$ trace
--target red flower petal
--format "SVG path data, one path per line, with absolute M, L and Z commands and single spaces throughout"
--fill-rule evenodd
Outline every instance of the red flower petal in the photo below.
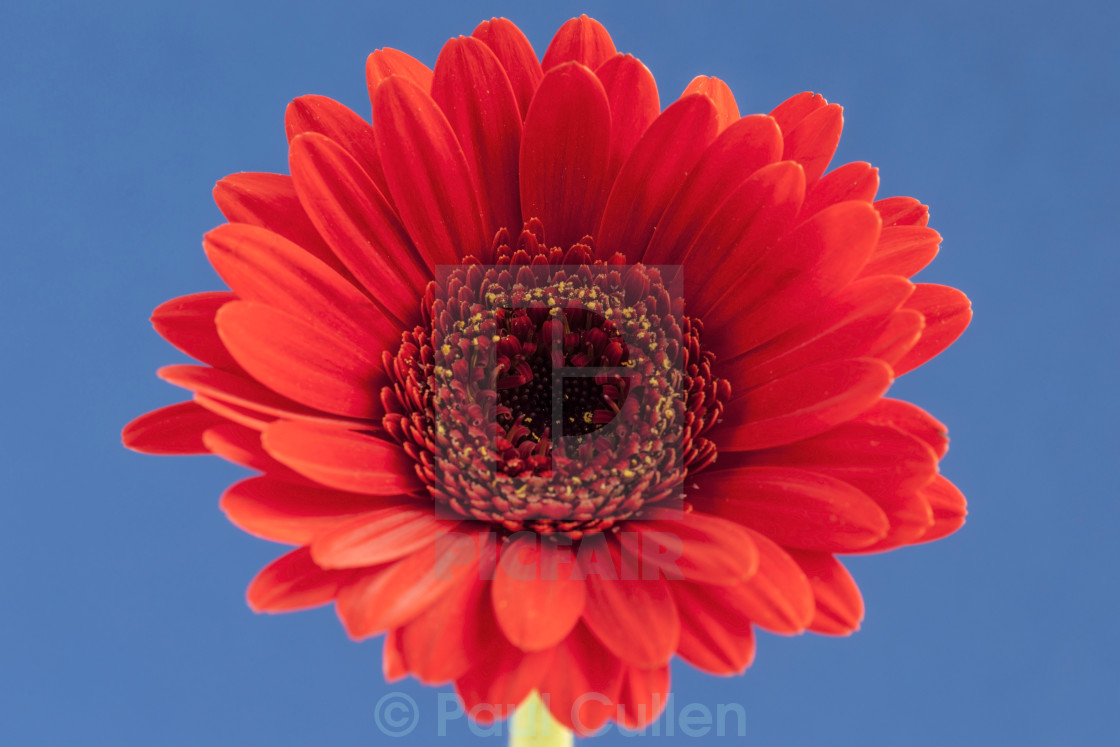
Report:
M 473 649 L 477 647 L 479 638 L 494 636 L 492 629 L 484 629 L 480 623 L 484 619 L 482 608 L 488 605 L 489 584 L 468 580 L 450 590 L 424 611 L 395 631 L 409 671 L 425 684 L 442 684 L 463 676 L 475 662 L 472 658 Z
M 890 523 L 890 528 L 883 539 L 866 547 L 853 551 L 853 554 L 866 554 L 883 552 L 918 542 L 934 524 L 932 509 L 923 491 L 905 492 L 892 494 L 878 493 L 872 497 L 884 509 Z
M 783 131 L 785 147 L 783 158 L 797 161 L 805 167 L 807 183 L 812 184 L 824 173 L 834 154 L 840 138 L 843 125 L 842 107 L 835 104 L 830 104 L 809 115 L 789 131 Z
M 543 675 L 538 689 L 547 701 L 551 714 L 560 724 L 580 735 L 588 735 L 599 729 L 615 712 L 615 703 L 623 682 L 624 669 L 617 657 L 613 656 L 584 625 L 578 625 L 565 642 L 556 648 L 551 668 Z
M 612 120 L 610 154 L 607 181 L 611 182 L 652 122 L 656 119 L 661 111 L 656 83 L 651 73 L 645 65 L 630 55 L 619 54 L 609 59 L 594 71 L 604 87 L 610 106 Z
M 468 36 L 447 41 L 437 60 L 431 96 L 444 112 L 463 150 L 474 178 L 483 217 L 483 235 L 490 238 L 501 227 L 516 232 L 522 224 L 518 183 L 518 164 L 521 136 L 522 117 L 511 84 L 499 60 L 484 43 Z
M 471 669 L 455 680 L 456 690 L 462 699 L 465 709 L 473 720 L 485 723 L 512 716 L 515 709 L 540 683 L 554 667 L 557 648 L 534 652 L 523 652 L 502 640 L 498 640 L 488 651 L 486 656 L 473 660 Z
M 219 338 L 214 320 L 217 310 L 227 302 L 237 299 L 234 294 L 227 292 L 203 292 L 175 298 L 160 305 L 152 312 L 151 321 L 155 329 L 162 337 L 187 355 L 217 368 L 240 372 L 240 368 L 229 354 Z
M 700 94 L 710 99 L 716 107 L 718 115 L 718 130 L 723 131 L 740 118 L 740 112 L 732 92 L 725 82 L 718 78 L 702 75 L 694 78 L 686 87 L 682 93 L 682 97 L 692 94 Z
M 938 475 L 930 484 L 923 489 L 922 494 L 932 509 L 933 523 L 917 541 L 924 543 L 940 539 L 956 531 L 964 524 L 967 513 L 967 504 L 965 498 L 959 489 L 943 476 Z
M 308 544 L 318 536 L 359 516 L 375 510 L 385 510 L 386 500 L 332 490 L 323 487 L 289 482 L 269 475 L 244 480 L 234 484 L 223 495 L 219 505 L 232 523 L 250 534 L 272 541 L 300 545 Z M 317 567 L 328 568 L 316 561 Z
M 416 300 L 430 278 L 428 262 L 413 245 L 393 208 L 360 165 L 339 145 L 321 135 L 305 134 L 296 138 L 291 145 L 289 159 L 294 181 L 301 203 L 342 262 L 370 293 L 371 297 L 404 325 L 417 317 Z
M 849 361 L 834 361 L 807 368 L 746 393 L 728 406 L 718 440 L 720 447 L 732 452 L 778 446 L 815 435 L 855 417 L 871 407 L 890 385 L 892 378 L 890 367 L 880 361 L 872 359 L 858 359 Z
M 684 660 L 704 671 L 720 675 L 741 674 L 752 663 L 755 653 L 755 639 L 749 619 L 735 603 L 740 590 L 689 583 L 676 583 L 671 586 L 681 621 L 681 632 L 677 652 Z
M 522 215 L 527 219 L 537 217 L 544 223 L 548 244 L 564 247 L 574 244 L 597 228 L 602 213 L 611 138 L 611 114 L 604 87 L 590 70 L 576 63 L 565 63 L 548 72 L 542 82 L 526 116 L 519 163 Z
M 213 267 L 240 299 L 264 303 L 314 325 L 319 325 L 346 337 L 369 335 L 380 350 L 399 342 L 400 328 L 352 285 L 330 268 L 282 237 L 258 227 L 225 223 L 204 236 L 204 248 Z
M 884 227 L 899 226 L 926 226 L 928 222 L 928 206 L 924 205 L 914 198 L 908 197 L 891 197 L 876 201 L 874 205 L 881 215 Z
M 584 609 L 585 599 L 584 581 L 572 573 L 575 558 L 567 548 L 559 548 L 545 540 L 521 536 L 502 548 L 501 560 L 498 565 L 491 591 L 491 597 L 496 619 L 508 639 L 522 650 L 533 651 L 551 648 L 565 639 L 578 621 Z
M 920 439 L 932 448 L 940 460 L 947 453 L 949 440 L 947 427 L 924 410 L 908 402 L 887 398 L 883 398 L 859 417 L 859 421 L 891 426 Z
M 673 581 L 684 579 L 718 585 L 732 585 L 746 580 L 757 570 L 758 556 L 748 533 L 735 523 L 718 517 L 690 511 L 676 519 L 638 520 L 628 524 L 622 548 L 640 561 L 642 579 L 662 576 Z
M 422 486 L 415 474 L 412 461 L 396 445 L 377 438 L 341 429 L 290 421 L 280 421 L 268 426 L 262 437 L 262 443 L 269 454 L 295 471 L 329 487 L 367 495 L 392 496 L 416 490 Z
M 327 604 L 334 599 L 341 585 L 348 576 L 348 572 L 324 571 L 314 564 L 307 548 L 299 548 L 275 560 L 259 572 L 250 584 L 247 593 L 248 604 L 255 612 L 286 612 L 307 609 Z
M 390 630 L 385 636 L 382 648 L 382 664 L 383 674 L 387 682 L 397 682 L 408 675 L 408 669 L 397 631 Z
M 580 63 L 593 70 L 615 55 L 616 51 L 614 44 L 607 30 L 597 21 L 584 15 L 565 22 L 554 36 L 542 59 L 542 69 L 547 72 L 563 63 L 572 61 Z
M 623 166 L 607 199 L 601 224 L 596 236 L 598 246 L 605 257 L 617 252 L 635 258 L 642 256 L 666 207 L 704 151 L 716 136 L 716 112 L 708 99 L 700 96 L 691 96 L 677 101 L 652 123 Z M 690 132 L 689 138 L 680 138 L 681 131 Z
M 533 48 L 525 36 L 516 25 L 504 18 L 495 18 L 478 24 L 471 36 L 483 42 L 491 49 L 502 64 L 513 87 L 522 117 L 527 113 L 529 105 L 543 76 L 543 72 Z
M 925 318 L 925 328 L 919 341 L 903 358 L 894 365 L 895 375 L 899 376 L 923 364 L 943 351 L 959 337 L 967 327 L 972 317 L 970 300 L 960 291 L 948 286 L 920 283 L 904 306 L 921 312 Z
M 827 105 L 827 101 L 821 95 L 806 91 L 790 97 L 771 112 L 771 116 L 778 120 L 783 132 L 789 132 L 798 123 L 811 113 Z
M 275 418 L 253 409 L 239 406 L 223 400 L 214 398 L 207 395 L 195 393 L 193 399 L 197 404 L 237 425 L 257 431 L 263 431 Z
M 326 328 L 308 323 L 269 306 L 237 300 L 225 306 L 217 314 L 217 324 L 221 338 L 236 360 L 256 379 L 271 389 L 309 407 L 350 417 L 375 418 L 381 414 L 379 391 L 384 379 L 384 371 L 372 356 L 378 348 L 376 339 L 349 329 L 345 337 Z
M 474 539 L 465 534 L 432 543 L 414 554 L 395 562 L 364 571 L 355 571 L 337 596 L 336 609 L 349 635 L 356 640 L 362 639 L 409 622 L 452 590 L 476 577 L 479 559 Z
M 288 239 L 342 274 L 347 273 L 346 269 L 322 238 L 299 202 L 292 179 L 289 175 L 265 173 L 241 173 L 231 175 L 216 183 L 213 194 L 216 203 L 228 222 L 260 226 Z
M 630 730 L 640 730 L 657 719 L 664 710 L 668 702 L 670 682 L 670 674 L 668 666 L 651 669 L 628 667 L 617 699 L 620 713 L 614 715 Z
M 185 365 L 174 365 L 158 369 L 157 375 L 168 382 L 195 392 L 199 404 L 213 411 L 212 402 L 217 401 L 235 405 L 241 410 L 255 414 L 254 423 L 243 423 L 254 429 L 259 429 L 276 418 L 294 419 L 321 423 L 338 427 L 370 427 L 366 422 L 334 417 L 327 413 L 317 411 L 283 397 L 242 375 L 201 366 Z M 222 410 L 217 412 L 235 422 L 242 422 L 243 418 L 239 418 Z
M 313 560 L 323 568 L 355 568 L 378 565 L 402 558 L 436 542 L 438 537 L 454 528 L 459 522 L 437 520 L 432 506 L 414 502 L 404 502 L 375 509 L 331 528 L 315 537 L 311 545 Z
M 742 357 L 725 364 L 733 392 L 756 387 L 818 363 L 856 355 L 869 355 L 874 343 L 879 339 L 891 316 L 913 291 L 913 285 L 901 278 L 893 276 L 878 276 L 854 282 L 820 305 L 813 319 L 784 333 Z
M 488 237 L 483 237 L 479 207 L 466 157 L 447 119 L 439 107 L 425 91 L 408 81 L 397 77 L 391 77 L 380 84 L 373 98 L 373 121 L 377 135 L 377 145 L 392 197 L 406 229 L 431 266 L 458 264 L 461 256 L 479 253 Z
M 203 434 L 203 442 L 210 452 L 231 462 L 260 472 L 264 472 L 288 482 L 307 483 L 306 478 L 285 467 L 266 453 L 260 442 L 260 431 L 237 423 L 225 423 L 209 428 Z
M 375 51 L 368 56 L 366 64 L 366 80 L 371 102 L 378 87 L 382 81 L 393 75 L 409 80 L 425 92 L 430 91 L 433 77 L 433 71 L 418 60 L 404 52 L 391 48 L 382 48 Z
M 677 645 L 680 628 L 679 618 L 669 589 L 669 582 L 661 580 L 630 580 L 618 578 L 606 578 L 585 566 L 587 598 L 582 618 L 589 629 L 618 657 L 636 666 L 647 668 L 659 666 L 667 662 Z M 617 551 L 612 546 L 612 555 L 618 560 Z
M 741 119 L 723 131 L 707 149 L 663 214 L 643 261 L 652 264 L 677 261 L 692 244 L 699 232 L 722 205 L 728 200 L 734 189 L 763 167 L 779 161 L 782 151 L 781 134 L 776 122 L 768 116 L 756 115 Z
M 932 229 L 920 226 L 895 226 L 884 228 L 874 252 L 861 274 L 865 276 L 884 274 L 892 274 L 911 277 L 931 262 L 937 254 L 942 236 Z
M 916 491 L 932 481 L 937 469 L 937 456 L 929 446 L 919 439 L 894 427 L 867 422 L 846 422 L 817 436 L 779 447 L 746 455 L 746 460 L 753 464 L 798 467 L 829 475 L 853 485 L 871 496 Z
M 840 289 L 856 277 L 875 247 L 880 231 L 880 219 L 873 207 L 866 202 L 850 201 L 834 205 L 814 215 L 777 242 L 704 318 L 706 328 L 717 332 L 722 338 L 715 350 L 727 357 L 733 357 L 771 339 L 811 314 L 815 305 Z
M 806 195 L 806 200 L 802 207 L 802 214 L 806 217 L 837 203 L 852 200 L 871 202 L 876 194 L 879 184 L 878 170 L 866 162 L 852 162 L 839 167 L 821 178 Z
M 815 601 L 815 613 L 809 626 L 810 631 L 830 635 L 847 635 L 858 630 L 864 614 L 863 600 L 857 585 L 845 567 L 832 554 L 789 550 L 790 555 L 804 571 L 811 585 Z
M 289 144 L 301 134 L 316 133 L 324 136 L 348 152 L 369 176 L 383 194 L 387 194 L 387 184 L 376 147 L 375 135 L 371 124 L 344 105 L 324 96 L 306 95 L 294 99 L 287 108 L 285 118 L 285 127 Z
M 727 307 L 740 302 L 728 295 L 767 255 L 767 250 L 794 225 L 804 193 L 804 176 L 801 167 L 794 162 L 784 161 L 761 168 L 734 190 L 699 234 L 693 237 L 688 249 L 681 255 L 687 265 L 684 279 L 685 297 L 690 313 L 696 313 L 706 320 L 712 317 L 712 308 Z
M 892 314 L 878 337 L 866 351 L 866 356 L 877 358 L 893 366 L 915 346 L 922 336 L 925 325 L 924 317 L 918 312 L 910 309 L 903 309 Z
M 193 402 L 182 402 L 149 412 L 133 420 L 122 430 L 122 442 L 128 448 L 141 453 L 157 455 L 177 455 L 202 454 L 210 452 L 203 442 L 203 434 L 207 429 L 228 421 Z
M 858 463 L 864 455 L 848 455 L 847 461 L 858 466 L 845 468 L 827 462 L 827 456 L 816 468 L 840 475 L 864 492 L 883 508 L 890 522 L 890 528 L 882 539 L 856 552 L 863 553 L 880 552 L 913 543 L 927 531 L 934 521 L 932 511 L 923 489 L 934 477 L 936 470 L 936 454 L 918 439 L 888 426 L 871 426 L 883 428 L 878 434 L 894 443 L 890 448 L 910 452 L 910 456 L 899 458 L 910 461 L 914 473 L 906 474 L 878 473 L 872 470 L 859 470 Z M 855 440 L 846 447 L 851 451 L 860 450 L 860 440 Z M 846 458 L 836 453 L 835 458 L 842 461 Z M 892 430 L 894 435 L 886 435 Z
M 697 504 L 699 509 L 740 523 L 788 547 L 831 552 L 847 552 L 865 547 L 884 537 L 889 527 L 887 516 L 879 506 L 856 487 L 826 474 L 801 469 L 781 467 L 746 467 L 708 472 L 703 475 Z
M 749 530 L 759 549 L 760 559 L 758 572 L 749 580 L 738 587 L 728 587 L 728 592 L 733 595 L 735 606 L 755 624 L 774 633 L 787 634 L 799 633 L 807 628 L 815 612 L 814 598 L 812 588 L 805 574 L 789 554 L 762 534 Z

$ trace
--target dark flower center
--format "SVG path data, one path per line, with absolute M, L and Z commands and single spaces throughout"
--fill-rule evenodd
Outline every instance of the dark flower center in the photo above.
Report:
M 615 375 L 604 369 L 621 368 L 630 362 L 625 341 L 614 324 L 600 314 L 585 308 L 568 308 L 555 313 L 545 304 L 533 307 L 497 310 L 495 314 L 499 340 L 496 353 L 498 402 L 497 420 L 505 431 L 499 447 L 507 461 L 518 458 L 510 449 L 526 452 L 540 451 L 540 443 L 550 441 L 554 434 L 583 443 L 582 437 L 594 433 L 616 418 L 629 390 L 629 378 Z
M 729 393 L 728 382 L 711 377 L 711 355 L 700 346 L 700 325 L 683 315 L 679 291 L 679 269 L 624 265 L 622 258 L 597 259 L 588 239 L 564 251 L 546 248 L 539 224 L 529 224 L 513 249 L 504 230 L 495 239 L 493 267 L 470 260 L 439 275 L 425 301 L 425 325 L 406 335 L 388 370 L 397 383 L 382 396 L 390 412 L 383 422 L 412 455 L 438 506 L 452 516 L 494 522 L 509 531 L 562 532 L 575 538 L 607 529 L 650 508 L 682 508 L 685 476 L 713 461 L 716 449 L 702 434 L 716 420 Z

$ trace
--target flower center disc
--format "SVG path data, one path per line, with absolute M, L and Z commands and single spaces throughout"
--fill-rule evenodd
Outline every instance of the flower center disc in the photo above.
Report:
M 527 466 L 536 471 L 547 469 L 549 461 L 538 455 L 550 451 L 553 434 L 578 441 L 615 419 L 627 399 L 630 379 L 597 371 L 574 371 L 588 367 L 620 367 L 630 363 L 625 345 L 611 321 L 593 311 L 577 307 L 562 309 L 544 303 L 516 309 L 500 309 L 495 312 L 498 334 L 492 338 L 497 345 L 497 363 L 498 421 L 505 431 L 497 446 L 503 458 L 505 472 L 514 475 L 523 474 Z M 540 289 L 553 298 L 557 288 Z
M 650 508 L 682 509 L 684 475 L 714 458 L 714 447 L 698 435 L 717 418 L 727 385 L 710 377 L 710 358 L 699 346 L 699 329 L 681 313 L 679 269 L 596 261 L 588 242 L 562 250 L 542 248 L 539 232 L 526 227 L 515 252 L 501 231 L 495 243 L 493 267 L 472 263 L 440 269 L 425 306 L 428 327 L 407 335 L 390 370 L 399 383 L 384 400 L 402 404 L 387 416 L 384 423 L 414 457 L 438 506 L 449 517 L 491 521 L 512 532 L 564 533 L 574 538 L 607 529 Z

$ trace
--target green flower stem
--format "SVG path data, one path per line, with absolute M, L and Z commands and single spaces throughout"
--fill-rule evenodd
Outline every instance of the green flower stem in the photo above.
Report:
M 512 720 L 509 747 L 571 747 L 573 743 L 573 736 L 571 732 L 556 721 L 545 706 L 538 693 L 534 691 L 516 710 Z

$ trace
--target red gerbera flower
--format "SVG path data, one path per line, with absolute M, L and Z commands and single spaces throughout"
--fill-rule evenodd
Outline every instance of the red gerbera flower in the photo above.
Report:
M 348 633 L 358 639 L 385 633 L 386 675 L 454 683 L 466 706 L 516 704 L 538 690 L 559 722 L 585 733 L 611 719 L 640 728 L 665 704 L 672 655 L 714 674 L 742 673 L 754 656 L 753 630 L 847 634 L 864 614 L 858 588 L 835 555 L 881 551 L 943 537 L 963 524 L 965 499 L 937 470 L 948 445 L 943 425 L 912 404 L 882 397 L 893 380 L 947 348 L 970 321 L 969 301 L 956 289 L 908 280 L 934 257 L 941 237 L 927 226 L 927 207 L 906 196 L 876 200 L 877 170 L 862 162 L 825 172 L 841 134 L 841 108 L 810 92 L 794 96 L 766 115 L 741 116 L 731 92 L 718 78 L 698 77 L 662 112 L 652 75 L 636 58 L 618 53 L 601 25 L 583 16 L 562 26 L 541 61 L 512 22 L 496 18 L 444 46 L 433 71 L 401 51 L 379 49 L 366 62 L 373 124 L 328 98 L 301 96 L 287 110 L 291 175 L 243 173 L 219 181 L 214 196 L 228 222 L 205 236 L 206 255 L 231 290 L 189 295 L 157 307 L 152 321 L 163 338 L 204 364 L 167 366 L 159 376 L 194 393 L 192 400 L 146 414 L 124 429 L 125 444 L 149 454 L 213 453 L 263 473 L 230 487 L 220 504 L 233 522 L 252 534 L 297 547 L 260 572 L 247 593 L 252 609 L 279 613 L 333 602 Z

